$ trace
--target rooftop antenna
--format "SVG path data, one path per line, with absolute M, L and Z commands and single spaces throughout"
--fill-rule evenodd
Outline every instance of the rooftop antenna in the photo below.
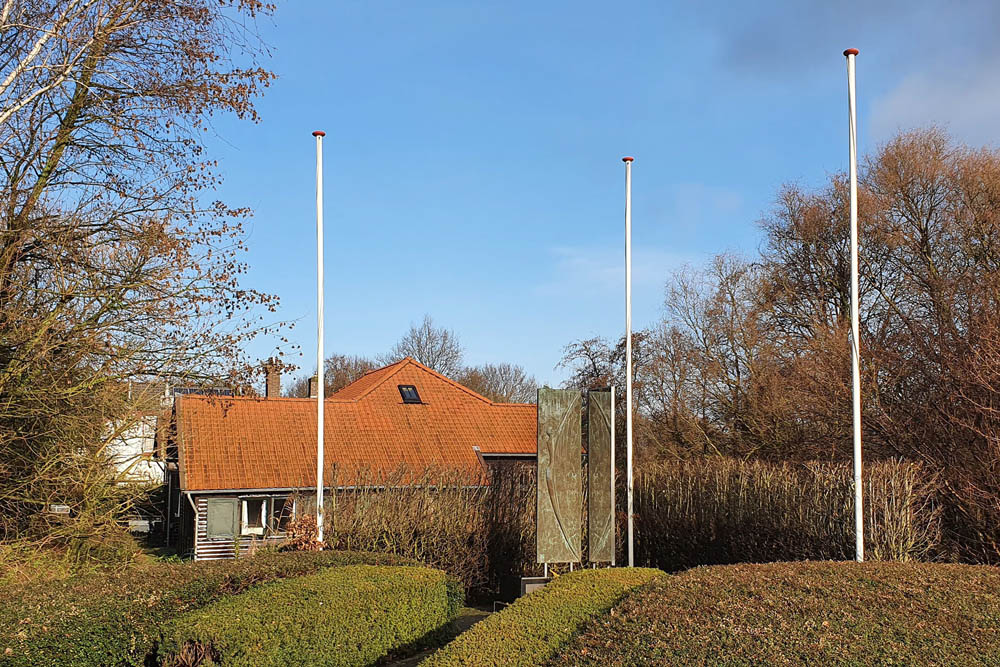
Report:
M 324 267 L 323 222 L 322 140 L 325 135 L 324 131 L 313 131 L 316 142 L 316 223 L 317 245 L 317 472 L 316 505 L 317 538 L 320 543 L 324 541 L 324 516 L 323 512 L 324 496 L 324 367 L 324 350 L 323 346 L 324 334 Z
M 631 167 L 634 157 L 626 156 L 621 159 L 625 164 L 625 184 L 626 188 L 625 209 L 625 271 L 626 293 L 626 454 L 627 500 L 627 558 L 629 567 L 634 567 L 633 478 L 632 395 L 632 336 L 631 313 L 631 186 Z
M 851 280 L 851 352 L 852 374 L 853 428 L 853 462 L 855 505 L 856 562 L 864 562 L 864 539 L 862 483 L 862 454 L 860 364 L 859 281 L 857 198 L 857 140 L 855 72 L 855 58 L 859 53 L 858 49 L 851 48 L 843 52 L 847 62 L 849 115 L 850 240 Z

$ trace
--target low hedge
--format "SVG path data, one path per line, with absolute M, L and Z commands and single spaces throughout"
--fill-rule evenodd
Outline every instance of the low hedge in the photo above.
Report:
M 443 572 L 429 568 L 370 566 L 365 565 L 330 569 L 312 575 L 270 583 L 243 594 L 231 597 L 178 617 L 167 627 L 161 649 L 165 665 L 191 665 L 203 660 L 232 667 L 313 665 L 366 666 L 390 653 L 444 631 L 457 615 L 464 598 L 461 585 Z
M 87 575 L 58 582 L 45 582 L 4 588 L 5 599 L 0 608 L 0 663 L 14 667 L 140 665 L 155 648 L 163 624 L 179 614 L 205 606 L 228 595 L 238 594 L 266 581 L 310 574 L 327 567 L 362 564 L 383 565 L 414 565 L 413 560 L 385 554 L 326 551 L 322 552 L 267 553 L 239 560 L 153 565 L 131 568 L 120 573 Z
M 636 665 L 665 664 L 740 665 L 1000 665 L 1000 568 L 947 564 L 814 562 L 702 567 L 656 581 L 630 594 L 612 614 L 595 618 L 550 665 Z
M 606 612 L 631 590 L 663 575 L 660 570 L 641 568 L 608 568 L 593 570 L 582 570 L 558 577 L 543 588 L 518 600 L 512 605 L 480 622 L 422 663 L 422 667 L 444 667 L 456 665 L 537 665 L 557 653 L 558 649 L 572 638 L 592 616 Z

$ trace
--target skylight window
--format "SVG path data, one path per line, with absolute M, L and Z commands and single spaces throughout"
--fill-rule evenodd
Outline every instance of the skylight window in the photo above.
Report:
M 404 403 L 411 404 L 418 404 L 422 403 L 416 388 L 414 385 L 398 385 L 398 388 Z

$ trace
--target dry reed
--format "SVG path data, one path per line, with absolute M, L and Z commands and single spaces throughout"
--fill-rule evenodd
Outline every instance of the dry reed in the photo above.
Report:
M 849 464 L 785 464 L 712 457 L 660 465 L 640 472 L 636 476 L 636 564 L 678 570 L 697 565 L 792 560 L 840 560 L 853 558 L 853 482 Z M 490 469 L 488 485 L 481 473 L 428 469 L 417 472 L 401 469 L 386 475 L 357 470 L 351 477 L 353 488 L 340 490 L 330 498 L 326 515 L 326 540 L 332 548 L 382 552 L 417 559 L 451 573 L 475 594 L 496 592 L 504 578 L 541 573 L 535 558 L 535 471 L 533 466 L 507 465 Z M 940 555 L 941 529 L 935 479 L 919 464 L 890 461 L 867 465 L 864 476 L 867 557 L 874 560 L 930 560 Z M 618 563 L 624 562 L 624 511 L 618 511 Z M 586 515 L 583 511 L 583 542 L 586 561 Z M 623 488 L 618 495 L 620 509 L 624 508 Z
M 673 571 L 697 565 L 795 560 L 841 560 L 854 558 L 853 479 L 850 465 L 772 463 L 721 458 L 708 458 L 661 465 L 638 476 L 636 484 L 636 548 L 638 561 Z M 865 530 L 866 556 L 873 560 L 927 560 L 935 557 L 941 542 L 940 512 L 936 500 L 936 482 L 919 464 L 893 461 L 869 464 L 864 471 Z
M 515 465 L 490 469 L 488 480 L 479 472 L 429 468 L 416 471 L 402 467 L 388 474 L 359 469 L 338 477 L 350 480 L 350 488 L 342 488 L 328 500 L 325 518 L 325 539 L 332 548 L 390 553 L 419 560 L 444 570 L 462 581 L 467 590 L 477 593 L 497 590 L 502 577 L 533 572 L 534 544 L 534 471 Z M 308 507 L 308 498 L 302 498 L 303 507 Z

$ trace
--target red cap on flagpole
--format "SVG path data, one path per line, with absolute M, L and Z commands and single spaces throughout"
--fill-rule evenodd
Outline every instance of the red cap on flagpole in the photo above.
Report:
M 327 134 L 325 132 L 317 130 L 312 133 L 314 137 L 316 136 L 323 137 Z
M 856 56 L 859 54 L 859 50 L 855 48 L 848 48 L 850 49 L 846 49 L 843 53 L 844 56 L 852 55 Z
M 625 156 L 627 157 L 623 157 L 622 160 L 624 162 L 633 162 L 634 160 L 634 158 L 630 156 Z

